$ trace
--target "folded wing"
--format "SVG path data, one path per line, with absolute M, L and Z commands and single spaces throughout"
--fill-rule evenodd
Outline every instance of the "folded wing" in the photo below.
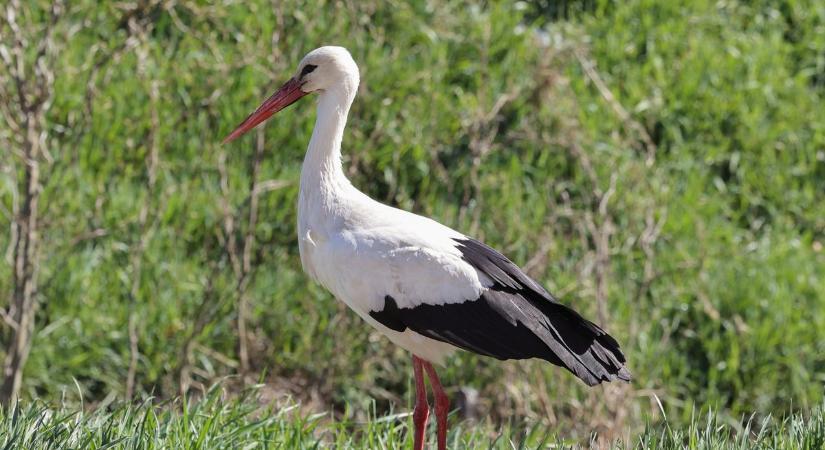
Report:
M 473 267 L 486 285 L 477 298 L 416 301 L 410 298 L 398 299 L 389 294 L 385 295 L 382 309 L 370 311 L 369 315 L 387 327 L 396 331 L 412 330 L 422 335 L 483 355 L 503 359 L 540 358 L 566 368 L 589 385 L 616 380 L 630 381 L 631 375 L 625 366 L 625 359 L 616 340 L 599 327 L 562 304 L 499 252 L 476 240 L 462 237 L 453 239 L 462 260 Z M 442 266 L 432 270 L 452 270 Z

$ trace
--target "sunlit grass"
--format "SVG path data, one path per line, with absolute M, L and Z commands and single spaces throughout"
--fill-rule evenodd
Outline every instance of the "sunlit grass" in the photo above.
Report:
M 24 448 L 29 450 L 74 448 L 83 449 L 251 449 L 255 448 L 290 449 L 328 448 L 347 449 L 397 449 L 410 447 L 411 418 L 407 413 L 374 417 L 364 422 L 335 421 L 325 414 L 304 415 L 298 405 L 284 406 L 260 405 L 255 388 L 250 388 L 243 395 L 227 400 L 221 386 L 215 386 L 202 399 L 156 403 L 149 401 L 137 405 L 115 404 L 89 412 L 36 401 L 0 412 L 0 449 Z M 825 444 L 825 409 L 820 407 L 805 415 L 798 414 L 782 418 L 767 418 L 761 421 L 745 420 L 738 424 L 725 423 L 712 413 L 696 416 L 681 429 L 664 423 L 648 426 L 640 436 L 633 436 L 626 442 L 613 442 L 610 446 L 619 449 L 766 449 L 821 450 Z M 524 449 L 584 447 L 609 444 L 595 436 L 583 441 L 560 440 L 555 432 L 536 426 L 525 430 L 507 426 L 499 430 L 486 423 L 457 422 L 453 424 L 448 440 L 451 449 Z

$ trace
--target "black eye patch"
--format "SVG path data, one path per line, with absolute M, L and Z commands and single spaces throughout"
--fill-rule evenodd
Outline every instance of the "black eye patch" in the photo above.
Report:
M 300 76 L 302 78 L 307 74 L 312 72 L 318 67 L 315 65 L 307 64 L 302 70 Z

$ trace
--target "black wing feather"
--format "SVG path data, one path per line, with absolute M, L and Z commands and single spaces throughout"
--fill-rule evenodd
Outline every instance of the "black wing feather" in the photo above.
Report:
M 396 331 L 403 331 L 408 328 L 430 338 L 445 342 L 475 353 L 500 359 L 517 359 L 540 358 L 566 368 L 589 385 L 619 379 L 629 382 L 631 375 L 625 366 L 625 359 L 616 340 L 599 327 L 560 303 L 548 292 L 503 255 L 490 247 L 476 240 L 467 238 L 455 241 L 465 260 L 495 283 L 476 300 L 436 305 L 422 304 L 412 308 L 399 308 L 392 297 L 386 296 L 383 310 L 370 312 L 371 316 L 387 327 Z

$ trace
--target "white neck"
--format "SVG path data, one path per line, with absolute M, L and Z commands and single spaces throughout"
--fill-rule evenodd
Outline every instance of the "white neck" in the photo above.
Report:
M 303 164 L 301 175 L 301 190 L 307 193 L 318 190 L 324 190 L 340 185 L 340 183 L 350 184 L 343 172 L 341 160 L 341 144 L 349 110 L 354 98 L 354 92 L 350 93 L 343 89 L 330 89 L 319 93 L 316 122 Z
M 349 110 L 356 92 L 340 86 L 322 91 L 319 95 L 316 121 L 314 129 L 302 167 L 300 189 L 299 216 L 311 209 L 329 214 L 335 207 L 336 200 L 353 188 L 343 171 L 341 159 L 341 144 Z

